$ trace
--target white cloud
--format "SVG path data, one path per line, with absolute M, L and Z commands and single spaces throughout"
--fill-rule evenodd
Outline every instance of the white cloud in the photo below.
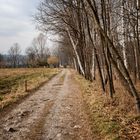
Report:
M 0 39 L 0 52 L 3 53 L 7 53 L 10 47 L 16 42 L 18 42 L 22 50 L 22 53 L 24 53 L 27 47 L 30 46 L 31 43 L 33 38 L 37 36 L 38 34 L 38 32 L 32 31 L 24 31 L 26 32 L 22 32 L 15 36 L 6 36 L 8 37 L 1 36 Z
M 38 6 L 39 0 L 0 0 L 0 40 L 0 53 L 6 53 L 7 51 L 13 43 L 18 42 L 22 48 L 23 50 L 31 44 L 32 40 L 37 34 L 38 33 L 35 29 L 35 25 L 32 23 L 32 19 L 31 14 L 32 16 L 35 12 L 37 4 Z
M 11 18 L 15 16 L 17 16 L 21 14 L 22 12 L 23 7 L 22 6 L 23 2 L 22 4 L 23 0 L 0 0 L 0 16 L 2 17 L 6 17 L 4 16 L 9 17 L 11 16 Z
M 4 13 L 8 15 L 10 12 L 11 16 L 13 14 L 17 14 L 18 13 L 18 9 L 15 8 L 15 7 L 5 4 L 1 5 L 0 4 L 0 9 L 1 13 Z

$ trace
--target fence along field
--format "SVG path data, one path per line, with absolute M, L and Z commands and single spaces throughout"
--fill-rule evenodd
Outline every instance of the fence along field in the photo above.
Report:
M 18 68 L 16 69 L 0 69 L 0 109 L 1 109 L 6 106 L 13 102 L 15 102 L 19 99 L 25 96 L 35 89 L 39 87 L 45 82 L 46 82 L 59 72 L 59 70 L 58 69 L 40 68 L 22 68 L 18 69 Z

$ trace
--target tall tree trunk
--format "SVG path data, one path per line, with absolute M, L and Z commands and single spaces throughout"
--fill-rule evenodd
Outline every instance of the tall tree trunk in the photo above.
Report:
M 125 25 L 125 17 L 124 19 L 125 13 L 125 1 L 123 0 L 120 2 L 122 3 L 121 8 L 121 17 L 122 15 L 121 19 L 122 17 L 121 22 L 121 29 L 120 27 L 121 34 L 120 43 L 122 47 L 123 56 L 124 62 L 125 67 L 128 69 L 127 55 L 126 50 L 126 38 Z
M 96 61 L 95 52 L 93 50 L 92 61 L 93 65 L 92 63 L 92 70 L 91 68 L 93 79 L 94 81 L 96 78 L 96 64 L 95 59 Z
M 69 31 L 69 29 L 66 29 L 69 37 L 74 51 L 76 56 L 79 67 L 82 74 L 85 75 L 84 69 L 83 68 L 78 54 L 76 49 L 78 42 L 75 44 Z

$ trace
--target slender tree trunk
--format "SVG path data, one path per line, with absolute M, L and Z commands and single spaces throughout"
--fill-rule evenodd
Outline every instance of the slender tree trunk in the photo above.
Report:
M 69 29 L 67 29 L 67 32 L 70 39 L 71 43 L 73 47 L 73 49 L 75 53 L 79 67 L 82 74 L 85 75 L 85 73 L 82 66 L 79 56 L 76 49 L 77 44 L 75 44 L 73 40 L 71 35 L 70 34 Z M 77 43 L 78 43 L 78 42 L 77 41 Z
M 121 24 L 121 29 L 120 27 L 121 35 L 121 39 L 120 44 L 122 45 L 122 49 L 124 62 L 125 67 L 128 69 L 127 55 L 126 50 L 126 39 L 125 41 L 126 37 L 125 33 L 126 35 L 125 28 L 125 17 L 124 19 L 125 13 L 125 6 L 124 8 L 125 4 L 125 1 L 123 0 L 120 2 L 122 3 L 121 10 L 121 17 L 122 15 Z
M 137 25 L 136 26 L 137 45 L 135 46 L 136 47 L 135 49 L 136 49 L 135 56 L 137 57 L 135 59 L 136 59 L 136 62 L 137 64 L 136 63 L 137 67 L 136 68 L 138 68 L 136 69 L 137 70 L 137 77 L 138 77 L 138 79 L 140 80 L 140 66 L 139 66 L 139 59 L 140 58 L 139 55 L 140 55 L 140 43 L 139 42 L 140 40 L 139 40 L 139 24 L 140 24 L 139 20 L 140 21 L 140 19 L 139 19 L 139 9 L 137 9 Z M 139 6 L 139 2 L 138 2 L 138 6 Z M 139 58 L 138 58 L 139 57 Z
M 105 88 L 104 81 L 101 68 L 98 55 L 97 52 L 97 51 L 92 38 L 90 29 L 89 25 L 89 21 L 87 17 L 87 23 L 88 33 L 90 40 L 92 44 L 95 55 L 96 61 L 97 61 L 97 65 L 99 73 L 101 84 L 103 92 L 104 94 L 105 92 Z M 95 35 L 95 41 L 96 39 L 96 33 Z
M 93 51 L 92 61 L 93 61 L 92 67 L 91 71 L 92 71 L 93 80 L 97 79 L 96 78 L 95 74 L 96 76 L 96 69 L 95 56 L 95 52 Z

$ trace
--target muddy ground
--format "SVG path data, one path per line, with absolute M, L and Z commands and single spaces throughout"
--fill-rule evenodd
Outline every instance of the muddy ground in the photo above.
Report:
M 88 117 L 85 110 L 84 103 L 81 91 L 79 86 L 74 80 L 74 72 L 70 70 L 65 69 L 37 91 L 22 102 L 18 104 L 11 110 L 7 110 L 6 114 L 5 116 L 5 112 L 0 112 L 0 140 L 56 140 L 93 140 L 92 135 Z

